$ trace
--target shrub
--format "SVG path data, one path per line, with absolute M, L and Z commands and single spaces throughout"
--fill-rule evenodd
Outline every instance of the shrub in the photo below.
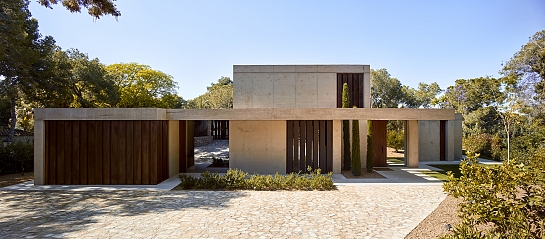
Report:
M 361 174 L 361 166 L 360 145 L 359 124 L 359 120 L 353 120 L 352 135 L 352 158 L 351 162 L 352 162 L 351 168 L 352 170 L 352 174 L 355 176 L 360 176 Z
M 396 152 L 399 152 L 400 149 L 404 149 L 404 131 L 399 131 L 391 130 L 387 132 L 387 143 L 388 147 L 390 147 L 396 150 Z
M 179 176 L 181 182 L 180 187 L 184 189 L 210 189 L 214 190 L 218 189 L 241 190 L 247 189 L 260 190 L 331 190 L 336 189 L 331 178 L 332 173 L 322 174 L 320 169 L 313 170 L 309 166 L 308 170 L 310 174 L 291 173 L 287 175 L 281 175 L 277 173 L 274 175 L 266 175 L 254 174 L 248 177 L 248 173 L 242 171 L 237 169 L 229 169 L 225 175 L 221 176 L 217 173 L 206 172 L 201 174 L 200 178 L 197 178 L 183 174 Z
M 514 159 L 509 163 L 505 162 L 500 166 L 490 168 L 479 166 L 477 162 L 478 155 L 468 153 L 468 159 L 460 164 L 462 175 L 458 180 L 449 172 L 449 181 L 442 186 L 448 194 L 463 200 L 460 205 L 459 216 L 463 221 L 455 226 L 452 234 L 444 236 L 444 238 L 545 238 L 545 168 L 545 150 L 541 149 L 539 153 L 534 156 L 529 165 L 520 164 Z
M 0 175 L 19 173 L 28 172 L 32 172 L 34 164 L 34 149 L 33 144 L 24 142 L 14 142 L 4 147 L 0 144 Z

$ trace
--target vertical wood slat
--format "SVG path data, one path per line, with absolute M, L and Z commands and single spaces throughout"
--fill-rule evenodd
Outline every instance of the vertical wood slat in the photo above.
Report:
M 327 154 L 326 169 L 324 173 L 332 172 L 333 164 L 333 136 L 332 138 L 333 132 L 333 124 L 331 120 L 327 120 L 329 121 L 326 121 L 326 145 L 327 149 L 326 150 Z
M 303 171 L 301 172 L 306 172 L 306 165 L 305 167 L 306 161 L 305 149 L 306 141 L 306 125 L 304 121 L 299 121 L 300 129 L 300 136 L 299 149 L 300 153 L 299 164 L 299 170 Z
M 446 159 L 446 125 L 447 121 L 445 120 L 441 120 L 440 123 L 440 161 L 445 161 Z
M 120 184 L 119 171 L 119 156 L 120 158 L 119 151 L 119 130 L 120 126 L 119 125 L 119 121 L 111 121 L 111 137 L 110 146 L 111 160 L 110 165 L 111 179 L 110 177 L 111 184 L 115 185 Z
M 319 163 L 321 170 L 322 168 L 322 173 L 326 173 L 325 168 L 326 170 L 327 160 L 326 138 L 326 121 L 323 120 L 319 121 Z
M 119 175 L 119 184 L 127 184 L 127 176 L 126 169 L 125 169 L 127 164 L 126 151 L 126 145 L 127 141 L 126 136 L 126 129 L 127 131 L 126 124 L 127 126 L 126 121 L 119 121 L 119 127 L 118 144 L 117 146 L 119 151 L 118 155 L 119 155 L 117 163 L 118 166 L 117 171 Z
M 102 161 L 102 182 L 105 184 L 111 184 L 111 149 L 109 146 L 111 142 L 111 122 L 109 121 L 105 121 L 103 122 L 102 135 L 102 148 L 103 152 Z
M 293 162 L 294 171 L 296 171 L 300 170 L 300 157 L 301 157 L 299 153 L 300 145 L 300 128 L 299 121 L 294 121 L 294 125 L 293 123 L 294 129 L 294 137 L 293 152 L 293 156 L 294 164 Z
M 134 175 L 134 154 L 133 156 L 134 150 L 134 121 L 125 121 L 126 133 L 126 152 L 125 156 L 126 158 L 126 162 L 124 171 L 126 172 L 126 184 L 135 184 Z
M 295 121 L 288 120 L 287 123 L 287 133 L 286 148 L 287 154 L 286 169 L 286 173 L 290 173 L 293 172 L 293 161 L 294 163 L 293 157 L 294 139 L 293 126 L 293 122 Z
M 163 177 L 158 181 L 161 182 L 169 178 L 169 172 L 168 153 L 168 121 L 161 121 L 162 123 L 162 143 L 163 141 L 162 156 L 163 156 L 161 160 L 163 165 L 163 170 L 162 175 Z
M 62 145 L 64 153 L 65 158 L 64 162 L 65 176 L 65 184 L 72 184 L 72 174 L 73 176 L 72 167 L 72 146 L 71 129 L 70 124 L 66 124 L 62 131 L 65 140 L 64 141 Z
M 386 156 L 386 131 L 387 121 L 383 120 L 374 120 L 372 122 L 373 142 L 374 164 L 375 167 L 387 167 Z
M 96 152 L 97 143 L 96 136 L 96 121 L 89 121 L 87 127 L 87 143 L 88 147 L 87 162 L 86 166 L 87 168 L 88 177 L 87 179 L 89 184 L 99 184 L 96 180 L 96 173 L 97 175 L 96 166 L 97 165 L 96 160 L 97 159 Z
M 88 144 L 88 137 L 87 139 L 88 131 L 88 121 L 81 121 L 79 122 L 80 140 L 80 147 L 79 156 L 80 172 L 79 170 L 80 178 L 80 183 L 83 184 L 89 184 L 88 177 L 88 170 L 89 172 L 87 161 L 89 145 Z
M 358 106 L 358 108 L 364 108 L 365 104 L 364 93 L 363 87 L 364 83 L 363 78 L 363 74 L 358 74 L 358 86 L 359 84 L 358 91 L 358 97 L 360 102 Z
M 103 136 L 103 128 L 104 122 L 102 121 L 97 121 L 95 131 L 96 129 L 96 138 L 94 139 L 96 142 L 96 148 L 94 148 L 96 157 L 95 172 L 95 180 L 97 184 L 103 184 L 103 170 L 102 172 L 103 164 L 103 148 L 104 142 L 101 140 Z
M 142 184 L 150 184 L 150 177 L 149 179 L 150 173 L 149 174 L 150 169 L 149 167 L 150 155 L 150 134 L 147 132 L 150 132 L 150 121 L 142 121 L 142 175 Z
M 80 183 L 80 177 L 79 172 L 80 166 L 79 157 L 78 153 L 80 149 L 79 132 L 79 122 L 77 121 L 67 130 L 71 130 L 72 132 L 71 140 L 72 144 L 71 157 L 70 157 L 72 161 L 72 170 L 71 168 L 72 173 L 71 180 L 72 180 L 71 184 L 79 185 Z
M 338 73 L 337 76 L 337 108 L 342 108 L 342 89 L 343 85 L 342 80 L 342 74 Z
M 133 165 L 134 169 L 134 174 L 133 179 L 135 184 L 143 184 L 142 181 L 142 127 L 142 121 L 135 121 L 133 124 L 134 137 L 134 141 L 133 145 L 134 147 L 133 151 L 134 163 Z
M 313 155 L 312 157 L 313 149 L 312 150 L 313 141 L 313 127 L 311 119 L 304 122 L 306 122 L 306 146 L 305 144 L 306 152 L 306 160 L 305 169 L 308 174 L 308 166 L 313 166 L 312 159 Z
M 56 183 L 59 184 L 65 184 L 64 176 L 65 176 L 64 172 L 65 170 L 64 165 L 65 159 L 64 152 L 64 148 L 63 146 L 66 140 L 63 133 L 58 133 L 57 136 L 57 144 L 56 151 L 57 149 L 56 162 Z M 59 129 L 65 129 L 65 122 L 61 121 L 60 120 L 57 125 Z
M 157 136 L 158 132 L 157 127 L 157 122 L 151 120 L 150 125 L 150 156 L 149 167 L 149 171 L 150 177 L 149 175 L 150 184 L 156 184 L 157 178 L 157 162 L 158 158 L 157 152 L 158 154 L 157 143 Z
M 319 149 L 319 122 L 318 120 L 314 120 L 313 123 L 313 146 L 312 144 L 313 151 L 312 155 L 313 155 L 312 159 L 313 165 L 312 164 L 313 169 L 318 169 L 319 167 L 319 153 L 318 155 Z

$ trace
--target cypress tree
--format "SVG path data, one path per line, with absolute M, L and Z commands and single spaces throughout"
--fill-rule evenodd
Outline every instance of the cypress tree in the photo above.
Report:
M 370 119 L 368 122 L 368 126 L 367 145 L 366 166 L 367 172 L 371 173 L 372 171 L 373 173 L 373 163 L 374 165 L 373 158 L 373 152 L 372 129 L 372 122 Z
M 352 174 L 355 176 L 360 176 L 361 174 L 361 166 L 360 145 L 359 124 L 359 120 L 353 120 L 352 123 L 352 155 L 351 166 Z M 355 105 L 354 108 L 358 108 Z
M 349 120 L 343 120 L 342 122 L 343 136 L 342 134 L 344 147 L 343 150 L 343 156 L 344 170 L 350 170 L 351 168 L 351 160 L 350 145 L 349 124 Z M 342 108 L 348 108 L 349 106 L 349 102 L 348 87 L 347 83 L 343 83 L 342 98 Z

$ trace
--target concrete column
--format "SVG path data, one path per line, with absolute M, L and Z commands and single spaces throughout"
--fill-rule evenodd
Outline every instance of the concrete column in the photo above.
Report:
M 455 153 L 454 146 L 454 136 L 455 124 L 453 120 L 449 120 L 446 124 L 446 145 L 447 155 L 446 160 L 449 161 L 454 161 L 454 151 Z
M 455 114 L 455 119 L 453 123 L 454 144 L 453 148 L 454 152 L 453 151 L 454 156 L 454 160 L 458 160 L 461 159 L 462 155 L 462 115 L 458 113 L 459 114 Z
M 169 177 L 176 176 L 179 172 L 180 155 L 179 140 L 179 121 L 171 120 L 168 123 L 168 157 L 169 173 Z
M 367 127 L 368 127 L 367 122 L 367 120 L 361 120 L 359 121 L 360 141 L 360 151 L 361 165 L 362 169 L 366 169 L 366 165 L 367 147 L 367 136 L 368 132 Z
M 43 120 L 35 120 L 34 125 L 34 185 L 45 185 L 45 124 Z
M 341 173 L 342 167 L 342 124 L 340 120 L 333 120 L 333 173 L 337 173 L 335 174 Z
M 411 121 L 407 121 L 406 150 L 405 148 L 406 154 L 406 163 L 408 167 L 412 168 L 416 168 L 418 167 L 419 159 L 419 126 L 418 121 L 414 120 L 409 120 Z

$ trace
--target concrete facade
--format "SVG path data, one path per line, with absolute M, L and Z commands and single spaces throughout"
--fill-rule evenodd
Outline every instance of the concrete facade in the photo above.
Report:
M 406 163 L 408 167 L 418 167 L 418 161 L 439 160 L 439 120 L 447 120 L 447 160 L 459 159 L 461 155 L 461 115 L 454 115 L 454 109 L 370 109 L 370 67 L 366 65 L 313 65 L 247 66 L 233 66 L 234 96 L 234 109 L 156 109 L 148 108 L 126 109 L 119 108 L 99 109 L 35 109 L 35 131 L 34 136 L 35 166 L 35 184 L 44 184 L 44 170 L 45 136 L 44 121 L 49 120 L 168 120 L 168 154 L 169 176 L 177 175 L 180 167 L 180 153 L 185 148 L 180 148 L 179 121 L 186 120 L 188 124 L 194 120 L 230 120 L 230 167 L 240 169 L 252 173 L 286 173 L 287 120 L 333 120 L 333 136 L 333 173 L 340 173 L 342 164 L 342 129 L 341 120 L 360 119 L 360 140 L 362 168 L 365 168 L 367 143 L 367 120 L 406 120 Z M 337 73 L 363 73 L 363 88 L 364 108 L 352 109 L 336 108 L 337 94 Z

